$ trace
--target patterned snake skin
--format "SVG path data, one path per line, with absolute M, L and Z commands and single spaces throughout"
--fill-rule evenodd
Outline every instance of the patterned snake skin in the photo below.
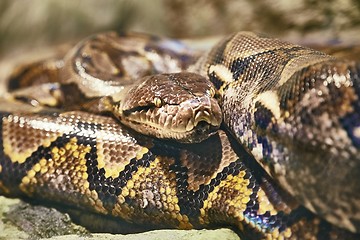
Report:
M 219 91 L 224 123 L 235 139 L 222 129 L 202 143 L 184 144 L 148 137 L 124 128 L 110 117 L 76 111 L 43 110 L 33 114 L 31 105 L 14 112 L 2 106 L 0 165 L 0 193 L 6 196 L 40 198 L 51 202 L 59 202 L 138 223 L 152 222 L 157 226 L 187 229 L 228 225 L 237 227 L 239 235 L 253 239 L 358 239 L 359 224 L 358 167 L 359 118 L 358 113 L 359 67 L 356 63 L 339 60 L 317 51 L 250 33 L 239 33 L 225 39 L 195 62 L 199 53 L 186 48 L 177 42 L 140 35 L 120 35 L 106 32 L 87 39 L 77 45 L 62 59 L 50 60 L 21 67 L 12 76 L 9 87 L 15 99 L 26 101 L 34 105 L 42 104 L 69 109 L 102 112 L 103 95 L 112 97 L 132 83 L 132 79 L 163 72 L 177 72 L 186 69 L 208 77 Z M 12 105 L 4 100 L 3 105 Z
M 309 209 L 333 223 L 353 231 L 360 231 L 360 186 L 356 183 L 360 173 L 360 100 L 360 65 L 354 62 L 336 59 L 321 52 L 277 40 L 259 36 L 251 33 L 238 33 L 224 40 L 198 62 L 198 68 L 202 74 L 207 74 L 220 91 L 222 98 L 222 106 L 225 123 L 240 142 L 246 147 L 273 178 L 278 180 L 281 186 L 294 196 Z

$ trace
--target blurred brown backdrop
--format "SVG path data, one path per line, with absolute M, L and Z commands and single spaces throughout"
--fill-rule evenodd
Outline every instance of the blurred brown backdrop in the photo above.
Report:
M 289 39 L 312 39 L 326 41 L 332 40 L 355 41 L 360 40 L 360 0 L 354 0 L 215 0 L 200 0 L 196 1 L 184 0 L 153 0 L 149 1 L 133 0 L 80 0 L 76 1 L 68 0 L 1 0 L 0 5 L 0 54 L 4 55 L 10 52 L 18 53 L 27 48 L 35 48 L 50 44 L 63 42 L 72 39 L 78 39 L 92 33 L 107 30 L 131 30 L 147 32 L 174 37 L 188 37 L 205 36 L 228 33 L 241 30 L 264 32 L 271 35 Z

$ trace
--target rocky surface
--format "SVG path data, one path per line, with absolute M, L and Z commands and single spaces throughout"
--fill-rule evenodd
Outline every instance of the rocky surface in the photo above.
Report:
M 73 223 L 72 222 L 69 216 L 58 211 L 53 208 L 49 208 L 42 206 L 33 206 L 16 199 L 9 199 L 4 197 L 0 197 L 0 239 L 31 239 L 48 238 L 54 236 L 72 234 L 83 235 L 89 233 L 86 229 Z
M 170 235 L 172 240 L 190 239 L 191 240 L 221 239 L 226 240 L 237 240 L 241 239 L 234 232 L 229 229 L 207 230 L 192 230 L 188 231 L 182 230 L 156 230 L 137 233 L 143 231 L 139 226 L 135 226 L 119 221 L 103 218 L 97 215 L 75 210 L 69 210 L 70 215 L 51 207 L 29 204 L 17 199 L 11 199 L 0 196 L 0 240 L 4 239 L 55 239 L 59 240 L 84 239 L 129 240 L 141 239 L 145 240 L 168 239 Z M 115 232 L 136 232 L 131 234 L 96 233 L 104 231 Z M 78 224 L 74 223 L 73 218 L 77 220 Z

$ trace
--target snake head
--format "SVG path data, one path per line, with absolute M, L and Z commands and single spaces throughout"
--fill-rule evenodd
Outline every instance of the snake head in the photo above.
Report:
M 137 131 L 144 134 L 164 139 L 171 139 L 186 143 L 199 142 L 214 134 L 219 127 L 222 121 L 222 114 L 221 109 L 215 97 L 215 89 L 210 81 L 201 75 L 185 72 L 180 73 L 168 74 L 162 74 L 145 77 L 137 84 L 124 94 L 121 99 L 114 107 L 113 112 L 120 120 L 124 124 Z

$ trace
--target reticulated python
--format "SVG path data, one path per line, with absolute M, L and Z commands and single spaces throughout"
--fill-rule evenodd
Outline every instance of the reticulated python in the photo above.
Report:
M 359 67 L 357 63 L 338 59 L 307 48 L 249 33 L 239 33 L 226 38 L 197 60 L 198 55 L 175 41 L 139 35 L 120 36 L 114 33 L 105 33 L 86 39 L 73 48 L 64 58 L 30 64 L 15 71 L 9 83 L 14 99 L 61 108 L 65 110 L 44 109 L 39 112 L 29 106 L 16 112 L 3 110 L 1 123 L 0 180 L 1 193 L 10 196 L 26 196 L 74 205 L 100 213 L 112 215 L 132 222 L 145 223 L 149 220 L 156 225 L 164 227 L 195 228 L 229 225 L 238 227 L 239 234 L 251 238 L 283 238 L 356 239 L 359 228 L 359 187 L 357 183 L 359 169 Z M 185 144 L 148 137 L 127 129 L 108 116 L 109 112 L 127 126 L 157 137 L 179 139 L 186 142 L 197 142 L 211 136 L 200 143 Z M 222 120 L 235 139 L 222 130 L 216 131 Z M 62 112 L 66 110 L 85 110 L 93 113 Z M 213 97 L 217 97 L 222 110 L 221 115 Z

